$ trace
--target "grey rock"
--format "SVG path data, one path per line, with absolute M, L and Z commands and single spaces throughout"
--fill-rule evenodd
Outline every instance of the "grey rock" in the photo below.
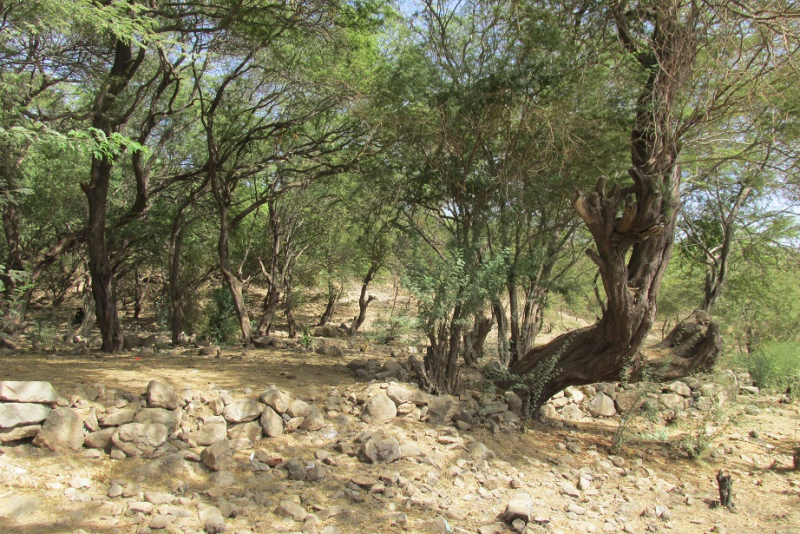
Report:
M 237 477 L 231 472 L 227 470 L 220 470 L 220 471 L 212 473 L 209 479 L 210 484 L 213 486 L 222 488 L 231 486 L 237 483 L 238 481 Z
M 148 408 L 164 408 L 170 410 L 178 409 L 179 401 L 178 397 L 171 387 L 154 380 L 148 383 L 146 391 L 147 401 Z
M 428 403 L 428 407 L 427 418 L 430 423 L 437 424 L 450 424 L 460 411 L 460 402 L 452 396 L 440 396 L 431 398 Z
M 276 413 L 281 414 L 285 413 L 289 405 L 288 399 L 275 387 L 268 389 L 259 396 L 259 401 L 264 404 L 272 408 Z
M 28 403 L 56 403 L 57 394 L 54 388 L 49 382 L 37 381 L 0 381 L 0 400 L 5 401 Z
M 521 414 L 523 402 L 521 398 L 513 391 L 507 391 L 504 396 L 505 396 L 505 401 L 507 404 L 510 411 L 518 415 Z
M 422 451 L 415 443 L 409 442 L 403 442 L 400 446 L 400 452 L 401 458 L 405 458 L 418 457 L 422 455 Z
M 540 417 L 547 419 L 555 419 L 558 414 L 557 409 L 552 404 L 548 403 L 541 407 L 540 413 Z
M 227 469 L 233 465 L 233 453 L 229 440 L 224 439 L 205 448 L 201 453 L 201 460 L 206 466 L 215 471 Z
M 303 401 L 298 399 L 290 403 L 285 413 L 291 418 L 306 417 L 311 413 L 312 407 L 307 403 Z
M 282 515 L 289 517 L 295 521 L 303 521 L 309 515 L 304 508 L 295 502 L 288 500 L 282 500 L 277 507 L 277 512 Z
M 98 418 L 98 422 L 101 427 L 111 427 L 118 426 L 132 422 L 136 414 L 136 410 L 128 408 L 124 409 L 118 410 L 102 414 Z
M 359 458 L 362 462 L 373 463 L 391 463 L 401 458 L 399 441 L 395 438 L 387 435 L 382 432 L 375 432 L 366 439 L 359 450 Z
M 408 387 L 395 383 L 391 383 L 386 391 L 386 394 L 392 401 L 398 405 L 410 403 L 414 395 L 414 390 Z
M 533 511 L 533 501 L 532 497 L 529 493 L 522 491 L 516 491 L 510 495 L 505 510 L 502 515 L 503 520 L 510 523 L 517 519 L 521 519 L 526 523 L 530 521 Z
M 306 477 L 306 471 L 305 467 L 302 462 L 295 460 L 291 460 L 284 463 L 281 467 L 287 471 L 287 478 L 291 480 L 304 480 Z
M 227 436 L 231 441 L 244 440 L 255 442 L 261 438 L 262 434 L 262 428 L 258 420 L 231 426 L 227 432 Z
M 340 329 L 335 326 L 331 325 L 325 325 L 314 330 L 313 334 L 315 338 L 316 337 L 335 338 L 341 336 L 342 332 Z
M 306 471 L 306 479 L 308 482 L 312 482 L 324 479 L 327 475 L 327 470 L 318 463 L 316 463 Z
M 284 424 L 282 417 L 271 407 L 267 405 L 261 415 L 260 424 L 264 435 L 268 437 L 276 437 L 283 434 Z
M 221 515 L 212 515 L 206 520 L 205 525 L 205 531 L 209 534 L 218 534 L 226 532 L 227 526 L 224 519 Z
M 172 453 L 137 467 L 132 472 L 133 475 L 154 479 L 160 479 L 166 476 L 175 479 L 183 477 L 191 477 L 195 475 L 194 471 L 184 456 L 185 453 Z
M 603 393 L 598 393 L 588 406 L 589 412 L 595 417 L 610 417 L 616 414 L 616 408 L 613 399 Z
M 375 425 L 385 423 L 394 419 L 397 414 L 397 408 L 395 404 L 387 395 L 381 393 L 372 397 L 362 413 L 362 418 L 366 423 Z
M 251 399 L 241 399 L 228 404 L 223 411 L 223 417 L 230 423 L 237 423 L 253 421 L 261 415 L 263 409 L 261 404 L 255 400 Z
M 79 413 L 75 410 L 68 408 L 57 408 L 51 412 L 43 424 L 41 429 L 33 441 L 33 444 L 40 447 L 46 447 L 54 451 L 58 452 L 69 450 L 78 451 L 83 445 L 84 440 L 83 429 L 83 421 Z
M 467 447 L 467 451 L 473 459 L 478 460 L 489 460 L 495 458 L 495 453 L 490 449 L 482 442 L 471 442 Z
M 33 425 L 24 425 L 11 428 L 0 428 L 0 443 L 32 438 L 36 436 L 41 429 L 42 425 L 35 424 Z
M 227 437 L 227 424 L 225 420 L 222 416 L 212 416 L 202 420 L 202 425 L 192 436 L 195 442 L 199 445 L 207 446 L 217 442 Z
M 664 388 L 664 391 L 674 393 L 681 396 L 686 397 L 692 397 L 692 390 L 688 385 L 681 381 L 675 381 L 670 384 Z
M 315 406 L 313 406 L 311 412 L 304 420 L 300 427 L 305 430 L 312 431 L 316 431 L 321 429 L 324 425 L 325 420 L 323 412 Z
M 109 427 L 86 435 L 84 439 L 84 446 L 89 448 L 98 449 L 106 449 L 110 447 L 112 434 L 117 430 L 113 427 Z
M 340 358 L 344 356 L 344 351 L 339 347 L 335 345 L 323 345 L 315 350 L 315 353 L 328 357 L 336 358 Z
M 561 410 L 560 414 L 564 419 L 573 421 L 577 421 L 586 418 L 586 413 L 581 410 L 577 404 L 569 404 Z
M 112 436 L 111 440 L 113 444 L 128 456 L 139 456 L 145 454 L 150 454 L 165 442 L 169 433 L 167 427 L 161 424 L 128 423 L 130 424 L 119 426 Z
M 146 408 L 137 412 L 133 420 L 134 422 L 146 424 L 156 423 L 165 425 L 168 429 L 170 433 L 175 431 L 181 424 L 183 413 L 181 409 L 170 410 L 162 408 Z
M 683 396 L 675 393 L 667 393 L 659 395 L 659 403 L 663 406 L 668 409 L 681 409 L 684 407 L 685 399 Z
M 0 403 L 0 428 L 12 428 L 18 426 L 37 424 L 47 419 L 53 409 L 41 404 L 19 403 Z

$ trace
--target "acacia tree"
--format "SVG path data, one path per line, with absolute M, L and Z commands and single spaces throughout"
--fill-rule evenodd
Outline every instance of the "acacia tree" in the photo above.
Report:
M 673 379 L 714 364 L 719 350 L 718 326 L 702 316 L 689 346 L 682 345 L 680 351 L 661 350 L 650 357 L 641 350 L 653 323 L 658 291 L 673 248 L 677 215 L 680 208 L 681 157 L 683 146 L 710 125 L 710 121 L 742 111 L 754 89 L 791 61 L 791 52 L 796 43 L 791 19 L 776 11 L 783 24 L 763 23 L 763 15 L 727 4 L 715 5 L 676 0 L 657 0 L 650 2 L 624 2 L 609 6 L 606 12 L 621 49 L 635 59 L 644 82 L 635 105 L 630 143 L 631 151 L 630 184 L 608 189 L 606 179 L 600 178 L 593 192 L 577 192 L 573 204 L 592 236 L 594 247 L 586 252 L 599 269 L 606 300 L 603 316 L 596 325 L 563 335 L 529 352 L 511 371 L 526 384 L 533 407 L 567 386 L 620 379 L 625 375 L 635 381 L 646 371 L 657 380 Z M 789 48 L 776 49 L 776 31 L 782 33 L 779 46 Z

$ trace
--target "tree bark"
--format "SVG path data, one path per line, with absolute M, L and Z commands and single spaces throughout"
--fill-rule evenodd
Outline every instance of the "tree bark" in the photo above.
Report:
M 537 407 L 567 386 L 620 380 L 625 376 L 634 381 L 646 376 L 655 381 L 681 376 L 712 363 L 715 350 L 707 350 L 700 354 L 684 354 L 682 358 L 657 358 L 652 364 L 641 349 L 652 326 L 656 311 L 656 299 L 673 247 L 676 219 L 680 204 L 679 190 L 680 174 L 679 159 L 681 140 L 677 133 L 679 117 L 672 114 L 679 101 L 680 91 L 692 69 L 698 44 L 694 40 L 694 14 L 682 12 L 677 5 L 666 2 L 656 6 L 651 14 L 652 31 L 647 48 L 640 49 L 632 40 L 624 12 L 613 12 L 620 40 L 649 73 L 638 101 L 631 138 L 632 184 L 606 192 L 606 178 L 601 178 L 591 194 L 576 193 L 573 204 L 592 236 L 596 248 L 587 250 L 587 254 L 598 267 L 606 295 L 606 306 L 602 318 L 595 325 L 563 335 L 543 346 L 535 348 L 510 369 L 513 376 L 501 382 L 507 386 L 520 381 L 527 386 L 528 402 Z M 719 341 L 715 327 L 710 327 L 711 333 L 706 342 L 713 344 Z
M 354 318 L 354 322 L 350 329 L 349 334 L 354 335 L 356 334 L 365 321 L 368 306 L 376 298 L 372 295 L 367 295 L 369 285 L 376 275 L 380 266 L 374 263 L 370 265 L 367 273 L 362 281 L 362 285 L 359 297 L 359 312 L 358 316 Z

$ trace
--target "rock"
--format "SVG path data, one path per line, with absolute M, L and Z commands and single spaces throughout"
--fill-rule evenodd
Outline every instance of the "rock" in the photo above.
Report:
M 581 410 L 577 404 L 569 404 L 563 408 L 560 413 L 561 417 L 567 420 L 576 421 L 586 418 L 586 414 Z
M 668 409 L 682 409 L 684 406 L 685 398 L 679 394 L 673 393 L 667 393 L 659 395 L 659 403 L 664 407 Z
M 467 447 L 467 451 L 473 459 L 482 461 L 492 459 L 495 457 L 495 453 L 488 448 L 484 443 L 480 442 L 471 442 Z
M 201 418 L 202 424 L 198 430 L 192 434 L 192 438 L 198 445 L 207 446 L 217 442 L 227 437 L 227 424 L 225 420 L 222 416 L 211 416 L 206 418 Z
M 540 413 L 540 417 L 547 419 L 555 419 L 558 414 L 557 409 L 552 404 L 548 403 L 541 407 Z
M 427 532 L 438 534 L 444 534 L 453 532 L 452 528 L 445 517 L 440 515 L 435 518 L 427 523 L 424 528 L 426 533 Z
M 324 425 L 324 415 L 322 411 L 315 406 L 313 406 L 311 412 L 304 420 L 300 427 L 305 430 L 312 431 L 316 431 L 321 429 Z
M 205 531 L 209 534 L 218 534 L 223 533 L 227 530 L 227 526 L 224 519 L 221 515 L 213 515 L 208 517 L 205 523 Z
M 589 412 L 595 417 L 610 417 L 616 414 L 616 408 L 613 399 L 603 393 L 598 393 L 588 406 Z
M 570 399 L 574 403 L 579 404 L 585 399 L 585 394 L 581 390 L 574 386 L 568 386 L 564 391 L 566 397 Z
M 411 458 L 418 457 L 422 455 L 422 451 L 415 443 L 411 442 L 403 442 L 400 446 L 400 452 L 401 458 Z
M 618 413 L 625 413 L 633 410 L 637 410 L 641 407 L 645 400 L 642 394 L 638 391 L 634 389 L 619 391 L 616 396 L 615 401 Z
M 295 502 L 288 500 L 282 500 L 279 504 L 277 508 L 278 513 L 291 518 L 295 521 L 303 521 L 309 515 L 304 508 Z
M 212 470 L 217 471 L 230 468 L 233 464 L 233 454 L 229 440 L 224 439 L 205 448 L 201 453 L 201 459 L 204 464 Z
M 209 481 L 212 486 L 215 486 L 220 488 L 232 486 L 238 482 L 237 478 L 234 474 L 229 471 L 225 470 L 221 470 L 211 474 Z
M 230 423 L 237 423 L 253 421 L 261 415 L 263 409 L 261 404 L 255 400 L 251 399 L 241 399 L 228 404 L 223 411 L 223 417 Z
M 375 425 L 385 423 L 394 419 L 397 414 L 397 408 L 395 404 L 387 395 L 381 393 L 372 397 L 362 413 L 362 418 L 366 423 Z
M 33 444 L 40 447 L 46 447 L 54 451 L 59 452 L 66 450 L 78 451 L 83 445 L 84 440 L 83 429 L 83 421 L 79 413 L 75 410 L 68 408 L 58 408 L 51 411 L 49 415 L 43 424 L 41 429 L 33 441 Z
M 504 521 L 510 523 L 517 519 L 521 519 L 526 523 L 530 521 L 533 511 L 533 501 L 532 497 L 529 493 L 522 491 L 516 491 L 510 496 L 505 509 L 501 516 Z
M 284 422 L 282 418 L 274 409 L 269 406 L 266 406 L 261 415 L 260 422 L 264 435 L 268 437 L 276 437 L 283 434 Z
M 395 437 L 386 435 L 382 432 L 375 432 L 366 439 L 359 450 L 359 459 L 364 462 L 371 463 L 390 463 L 398 460 L 401 456 L 399 443 Z
M 316 353 L 327 357 L 340 358 L 344 356 L 344 352 L 341 348 L 335 345 L 323 345 L 316 349 L 315 352 Z
M 174 453 L 152 460 L 147 463 L 137 467 L 132 472 L 133 475 L 156 479 L 168 476 L 174 479 L 194 476 L 195 472 L 184 457 L 185 453 Z
M 262 427 L 258 421 L 253 421 L 235 425 L 233 425 L 229 428 L 228 427 L 227 436 L 230 441 L 245 440 L 254 443 L 260 439 L 262 435 Z
M 522 408 L 523 402 L 521 398 L 513 391 L 507 391 L 504 396 L 509 410 L 517 415 L 521 415 Z
M 428 403 L 428 411 L 426 415 L 428 421 L 433 424 L 450 424 L 453 420 L 460 410 L 460 404 L 458 400 L 450 396 L 441 396 L 431 398 Z M 414 400 L 415 404 L 418 401 Z
M 387 389 L 386 394 L 395 404 L 399 405 L 407 403 L 410 403 L 414 395 L 414 390 L 405 386 L 395 383 L 391 383 Z
M 51 407 L 40 404 L 20 403 L 0 403 L 0 428 L 8 429 L 12 427 L 36 424 L 46 420 L 52 411 Z
M 111 439 L 113 444 L 128 456 L 139 456 L 145 454 L 150 454 L 157 448 L 165 442 L 169 433 L 167 427 L 162 424 L 156 424 L 131 423 L 118 427 Z
M 295 460 L 291 460 L 286 462 L 282 467 L 287 471 L 287 478 L 290 480 L 305 480 L 306 476 L 306 470 L 302 462 Z
M 33 438 L 38 434 L 43 425 L 35 424 L 33 425 L 24 425 L 6 429 L 7 428 L 0 428 L 0 443 Z
M 162 408 L 146 408 L 137 412 L 133 420 L 134 422 L 146 424 L 161 424 L 165 425 L 170 433 L 175 431 L 181 424 L 183 413 L 181 409 L 169 410 Z
M 580 491 L 572 484 L 568 482 L 560 482 L 559 486 L 561 490 L 561 493 L 574 497 L 580 497 Z
M 318 463 L 316 463 L 306 471 L 306 479 L 308 482 L 312 482 L 324 479 L 327 475 L 327 470 L 323 466 Z
M 57 394 L 54 388 L 49 382 L 37 381 L 0 381 L 0 400 L 5 401 L 25 403 L 44 403 L 51 404 L 56 402 Z
M 505 534 L 507 531 L 507 527 L 502 523 L 494 523 L 489 525 L 484 525 L 478 528 L 478 534 Z
M 161 515 L 160 514 L 152 517 L 148 526 L 152 529 L 159 530 L 164 529 L 169 526 L 172 520 L 169 516 Z
M 98 449 L 106 449 L 110 447 L 112 434 L 117 430 L 113 427 L 109 427 L 86 435 L 84 439 L 84 446 L 89 448 Z
M 259 396 L 259 401 L 264 404 L 272 408 L 276 413 L 281 414 L 285 413 L 289 405 L 288 400 L 277 388 L 271 387 L 273 388 L 268 389 Z
M 168 410 L 174 410 L 178 408 L 179 402 L 178 397 L 172 388 L 157 381 L 153 380 L 148 383 L 146 391 L 147 403 L 148 407 L 153 408 L 164 408 Z
M 253 346 L 258 349 L 266 349 L 270 347 L 273 341 L 269 336 L 265 336 L 260 338 L 252 340 Z
M 760 391 L 759 387 L 753 386 L 740 386 L 739 391 L 741 393 L 747 394 L 750 395 L 759 395 Z
M 301 400 L 295 400 L 290 403 L 285 413 L 291 418 L 306 417 L 311 414 L 312 407 L 307 403 Z
M 331 325 L 325 325 L 314 330 L 313 334 L 315 338 L 316 337 L 334 338 L 338 337 L 343 333 L 340 329 L 335 326 Z
M 674 393 L 684 397 L 692 397 L 692 390 L 688 385 L 681 381 L 675 381 L 670 384 L 664 388 L 664 391 Z
M 107 427 L 120 426 L 132 422 L 136 414 L 136 410 L 128 408 L 102 414 L 98 417 L 98 422 L 101 427 Z

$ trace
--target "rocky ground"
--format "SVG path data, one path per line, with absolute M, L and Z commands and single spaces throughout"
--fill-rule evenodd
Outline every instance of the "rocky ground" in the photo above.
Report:
M 496 393 L 473 372 L 466 375 L 467 390 L 458 398 L 432 398 L 417 390 L 404 365 L 410 350 L 315 337 L 318 353 L 279 340 L 249 349 L 219 350 L 215 347 L 172 349 L 146 347 L 114 357 L 64 349 L 35 353 L 6 350 L 0 357 L 0 381 L 43 381 L 53 385 L 0 385 L 0 439 L 25 438 L 0 444 L 0 533 L 294 532 L 313 533 L 474 532 L 484 533 L 663 532 L 796 533 L 800 527 L 800 473 L 794 470 L 792 455 L 797 444 L 798 409 L 785 398 L 761 393 L 730 372 L 659 386 L 626 389 L 612 383 L 571 389 L 545 406 L 543 422 L 522 424 L 518 397 Z M 720 469 L 733 477 L 734 509 L 720 508 L 715 477 Z M 619 410 L 639 408 L 618 441 Z

